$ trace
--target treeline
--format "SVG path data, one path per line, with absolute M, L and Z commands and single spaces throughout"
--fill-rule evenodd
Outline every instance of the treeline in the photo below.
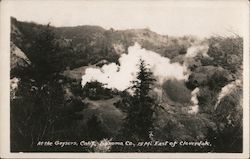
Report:
M 178 56 L 186 53 L 187 49 L 193 42 L 198 40 L 194 37 L 189 36 L 179 37 L 163 36 L 146 29 L 113 30 L 115 29 L 106 30 L 98 26 L 89 26 L 68 27 L 55 27 L 51 26 L 50 28 L 53 32 L 55 39 L 53 43 L 57 50 L 50 58 L 55 59 L 58 65 L 54 65 L 52 69 L 56 69 L 61 71 L 66 69 L 68 67 L 71 69 L 96 63 L 104 59 L 110 62 L 118 63 L 118 59 L 122 53 L 127 53 L 127 48 L 137 42 L 144 48 L 151 50 L 171 59 Z M 11 41 L 24 52 L 25 52 L 27 56 L 33 60 L 34 45 L 33 42 L 40 39 L 39 35 L 48 27 L 46 25 L 42 25 L 31 22 L 22 22 L 12 17 L 11 20 Z
M 135 142 L 144 141 L 166 140 L 173 141 L 195 141 L 206 140 L 210 141 L 212 146 L 205 147 L 127 147 L 115 146 L 104 148 L 106 152 L 242 152 L 242 84 L 236 87 L 218 103 L 217 108 L 214 110 L 221 88 L 236 80 L 242 80 L 242 38 L 238 37 L 231 38 L 213 37 L 209 39 L 209 47 L 208 54 L 210 58 L 206 58 L 198 56 L 194 58 L 199 64 L 191 67 L 192 72 L 187 82 L 171 80 L 164 82 L 163 89 L 166 97 L 172 101 L 172 105 L 165 101 L 159 101 L 152 94 L 152 90 L 155 86 L 155 80 L 145 61 L 141 60 L 138 64 L 137 78 L 132 83 L 133 94 L 105 88 L 105 85 L 95 81 L 88 83 L 82 89 L 80 82 L 64 77 L 60 73 L 67 64 L 75 65 L 74 58 L 86 60 L 83 64 L 79 61 L 79 65 L 89 65 L 93 59 L 98 61 L 104 57 L 117 58 L 112 51 L 104 47 L 99 49 L 104 52 L 97 51 L 98 57 L 93 54 L 81 57 L 70 43 L 65 44 L 58 41 L 58 35 L 55 29 L 49 25 L 43 26 L 29 23 L 19 26 L 18 22 L 13 21 L 21 32 L 12 33 L 12 39 L 18 47 L 22 48 L 32 63 L 28 67 L 11 71 L 11 77 L 20 79 L 15 95 L 11 100 L 10 106 L 11 128 L 11 151 L 16 152 L 50 151 L 77 152 L 95 152 L 99 150 L 94 147 L 87 148 L 71 146 L 65 147 L 41 147 L 37 146 L 38 141 L 54 141 L 58 140 L 69 141 L 95 140 L 100 142 L 107 139 L 126 141 L 131 140 Z M 110 104 L 122 113 L 122 120 L 115 131 L 109 129 L 106 125 L 112 125 L 115 117 L 110 116 L 110 121 L 104 121 L 99 114 L 93 113 L 86 118 L 83 112 L 89 108 L 88 101 L 103 101 L 110 100 L 116 97 L 120 100 Z M 195 88 L 199 88 L 200 92 L 198 96 L 200 111 L 195 115 L 186 112 L 190 92 Z M 177 54 L 183 54 L 186 48 L 177 46 L 180 50 Z M 32 25 L 35 33 L 31 35 L 28 30 Z M 104 29 L 94 28 L 106 34 Z M 73 52 L 68 52 L 68 46 Z M 182 98 L 178 98 L 178 91 Z M 90 49 L 89 53 L 96 52 Z M 87 33 L 82 33 L 85 38 Z M 18 41 L 19 36 L 23 39 Z M 30 42 L 25 42 L 25 38 Z

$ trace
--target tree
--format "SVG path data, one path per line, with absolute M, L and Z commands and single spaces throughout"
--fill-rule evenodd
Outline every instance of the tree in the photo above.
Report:
M 232 73 L 236 73 L 240 75 L 242 70 L 243 54 L 243 38 L 237 35 L 236 36 L 222 37 L 217 37 L 217 36 L 209 38 L 208 40 L 209 44 L 209 48 L 207 54 L 211 57 L 213 58 L 213 64 L 216 65 L 220 66 L 232 72 Z
M 16 93 L 17 97 L 16 99 L 12 99 L 10 104 L 11 128 L 11 151 L 21 151 L 25 152 L 30 151 L 38 151 L 43 150 L 47 147 L 40 147 L 36 145 L 40 141 L 67 140 L 76 140 L 78 135 L 76 129 L 76 120 L 80 120 L 82 116 L 79 112 L 86 106 L 80 98 L 73 97 L 69 100 L 64 100 L 65 93 L 64 91 L 65 81 L 64 77 L 60 76 L 58 70 L 54 69 L 57 63 L 55 63 L 53 58 L 57 50 L 54 44 L 55 37 L 52 28 L 48 25 L 45 29 L 41 30 L 33 42 L 31 49 L 30 59 L 32 66 L 27 68 L 28 71 L 23 72 L 20 79 L 19 87 Z M 51 151 L 53 148 L 48 149 L 47 151 Z
M 152 89 L 151 85 L 152 86 L 155 80 L 153 77 L 152 72 L 147 67 L 144 60 L 140 59 L 139 72 L 137 73 L 136 80 L 132 81 L 132 85 L 131 89 L 133 90 L 133 94 L 130 99 L 130 101 L 127 105 L 127 116 L 126 116 L 123 128 L 124 135 L 126 138 L 130 138 L 130 136 L 133 140 L 148 141 L 150 140 L 149 136 L 149 132 L 154 130 L 153 129 L 153 116 L 155 105 L 156 107 L 155 100 L 151 97 L 150 96 L 150 92 Z
M 58 71 L 58 67 L 61 67 L 57 65 L 55 60 L 58 60 L 57 55 L 58 51 L 59 53 L 59 48 L 55 46 L 56 39 L 55 34 L 52 27 L 48 24 L 47 26 L 40 30 L 38 32 L 33 41 L 28 53 L 28 57 L 32 62 L 32 67 L 31 72 L 32 78 L 39 78 L 40 80 L 44 79 L 45 81 L 49 79 L 53 78 L 53 74 Z
M 83 92 L 84 96 L 88 97 L 89 99 L 93 100 L 108 99 L 112 97 L 112 91 L 110 89 L 103 87 L 106 85 L 104 84 L 103 84 L 97 81 L 90 81 L 92 82 L 87 82 L 83 89 Z
M 39 141 L 43 141 L 50 140 L 48 141 L 61 140 L 70 140 L 68 139 L 77 140 L 77 131 L 75 131 L 77 120 L 81 120 L 82 115 L 79 112 L 85 108 L 86 106 L 80 99 L 74 98 L 67 102 L 65 101 L 64 97 L 63 88 L 61 84 L 56 82 L 51 81 L 47 84 L 44 84 L 41 88 L 36 82 L 22 81 L 18 89 L 17 94 L 18 98 L 11 100 L 10 106 L 11 112 L 10 116 L 11 116 L 10 124 L 11 126 L 11 151 L 37 151 L 41 148 L 47 148 L 45 147 L 38 147 L 37 144 Z

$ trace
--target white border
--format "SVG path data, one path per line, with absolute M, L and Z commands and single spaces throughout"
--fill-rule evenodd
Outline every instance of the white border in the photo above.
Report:
M 0 158 L 249 158 L 249 58 L 250 60 L 249 53 L 249 2 L 246 0 L 241 2 L 245 3 L 248 14 L 244 16 L 245 21 L 244 50 L 244 58 L 243 63 L 244 67 L 243 74 L 244 72 L 243 83 L 243 123 L 243 153 L 10 153 L 10 125 L 9 120 L 10 116 L 9 99 L 9 77 L 10 67 L 9 63 L 10 41 L 10 16 L 9 9 L 8 0 L 0 1 L 0 54 L 0 107 L 0 145 Z M 135 2 L 143 3 L 143 1 L 138 0 Z

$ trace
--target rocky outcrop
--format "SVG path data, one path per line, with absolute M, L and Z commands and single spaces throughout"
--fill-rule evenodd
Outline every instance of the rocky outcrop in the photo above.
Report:
M 19 49 L 15 44 L 11 42 L 10 45 L 10 65 L 11 69 L 15 69 L 21 67 L 28 67 L 31 63 L 31 62 L 22 50 Z

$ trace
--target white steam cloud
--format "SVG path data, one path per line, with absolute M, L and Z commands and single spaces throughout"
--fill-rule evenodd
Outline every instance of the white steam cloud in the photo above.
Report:
M 182 80 L 187 78 L 185 73 L 187 68 L 178 63 L 170 63 L 170 59 L 163 57 L 157 53 L 144 49 L 136 42 L 135 45 L 128 48 L 128 54 L 122 54 L 119 60 L 120 66 L 114 63 L 103 65 L 103 68 L 90 68 L 86 69 L 85 73 L 82 77 L 82 87 L 88 82 L 95 81 L 95 80 L 106 85 L 107 88 L 115 88 L 121 91 L 126 89 L 131 85 L 130 81 L 135 80 L 136 74 L 138 71 L 138 67 L 139 59 L 143 59 L 148 66 L 151 70 L 159 83 L 162 84 L 165 80 L 169 79 L 174 78 L 178 80 Z
M 188 113 L 193 114 L 197 114 L 199 110 L 199 105 L 198 104 L 199 102 L 197 97 L 199 93 L 199 91 L 200 91 L 198 87 L 196 87 L 191 93 L 191 97 L 192 95 L 191 100 L 191 101 L 193 105 L 191 106 L 189 106 L 189 108 Z
M 194 44 L 190 47 L 187 49 L 187 53 L 185 55 L 186 58 L 192 58 L 197 56 L 198 55 L 202 55 L 204 57 L 208 57 L 208 56 L 207 52 L 209 48 L 208 43 L 207 43 L 203 41 L 199 42 L 198 42 Z
M 15 99 L 16 97 L 16 91 L 18 90 L 18 86 L 20 81 L 20 79 L 15 77 L 11 79 L 10 80 L 10 97 L 11 99 Z
M 217 99 L 217 103 L 215 105 L 214 109 L 218 108 L 217 107 L 220 103 L 223 98 L 231 93 L 237 86 L 241 85 L 241 80 L 236 80 L 228 84 L 222 88 L 220 93 L 219 94 Z
M 198 64 L 200 63 L 193 58 L 199 55 L 201 55 L 203 57 L 209 57 L 209 54 L 208 56 L 207 52 L 209 48 L 209 46 L 207 42 L 205 41 L 196 41 L 196 42 L 191 45 L 193 46 L 190 46 L 187 50 L 187 52 L 184 57 L 184 62 L 183 66 L 184 65 L 186 69 L 186 73 L 185 77 L 186 76 L 185 80 L 188 80 L 189 75 L 191 74 L 191 70 L 189 68 L 188 70 L 189 66 L 191 66 L 195 64 L 195 62 Z

